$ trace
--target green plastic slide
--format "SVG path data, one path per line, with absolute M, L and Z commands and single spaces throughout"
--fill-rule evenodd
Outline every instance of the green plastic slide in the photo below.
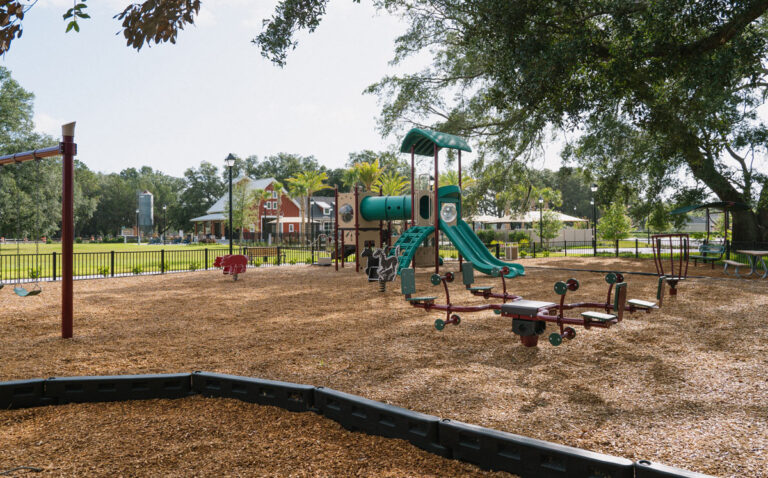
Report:
M 440 220 L 440 229 L 454 245 L 465 259 L 471 262 L 476 270 L 488 275 L 492 275 L 493 269 L 499 269 L 505 266 L 509 268 L 509 273 L 504 277 L 513 278 L 520 275 L 524 275 L 524 267 L 519 264 L 503 262 L 492 255 L 470 227 L 463 220 L 459 219 L 456 226 L 448 226 L 444 221 Z

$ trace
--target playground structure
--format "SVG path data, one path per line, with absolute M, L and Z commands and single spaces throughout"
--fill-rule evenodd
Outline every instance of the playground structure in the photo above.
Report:
M 622 321 L 625 310 L 631 313 L 640 310 L 650 311 L 657 308 L 656 303 L 634 299 L 627 300 L 627 285 L 621 273 L 609 273 L 604 277 L 609 286 L 606 302 L 589 302 L 565 303 L 566 293 L 579 290 L 579 282 L 573 278 L 555 283 L 554 292 L 560 296 L 559 303 L 543 301 L 527 300 L 507 292 L 505 278 L 510 272 L 503 267 L 491 271 L 492 276 L 501 278 L 504 291 L 500 294 L 491 292 L 493 287 L 473 287 L 474 280 L 473 263 L 466 263 L 462 269 L 462 277 L 465 287 L 471 294 L 485 298 L 501 298 L 503 303 L 475 305 L 457 305 L 452 303 L 448 286 L 456 278 L 452 272 L 441 275 L 436 273 L 431 276 L 430 282 L 436 286 L 443 285 L 445 292 L 445 304 L 436 303 L 437 296 L 412 296 L 416 291 L 414 268 L 401 269 L 401 292 L 412 306 L 426 310 L 445 311 L 446 319 L 437 319 L 434 324 L 437 330 L 443 330 L 447 324 L 459 325 L 462 319 L 454 312 L 476 312 L 491 310 L 503 317 L 512 318 L 512 331 L 520 337 L 522 344 L 527 347 L 537 347 L 539 335 L 544 333 L 547 322 L 555 323 L 560 331 L 549 334 L 549 342 L 557 347 L 565 340 L 572 340 L 577 335 L 573 326 L 581 326 L 588 330 L 592 327 L 608 328 Z M 603 308 L 605 312 L 593 311 L 582 311 L 579 318 L 566 317 L 564 312 L 582 308 Z
M 2 156 L 0 156 L 0 167 L 30 161 L 39 161 L 48 157 L 62 156 L 62 261 L 61 334 L 62 338 L 71 338 L 73 334 L 73 253 L 74 219 L 74 157 L 77 153 L 77 146 L 74 142 L 75 121 L 62 126 L 62 141 L 56 146 Z M 28 290 L 20 286 L 15 288 L 14 292 L 21 297 L 26 297 L 40 294 L 41 290 L 38 283 L 33 290 Z
M 654 261 L 659 279 L 659 285 L 662 289 L 665 282 L 669 287 L 669 292 L 670 296 L 677 296 L 677 283 L 687 279 L 688 266 L 689 260 L 689 238 L 688 234 L 680 233 L 675 234 L 667 234 L 653 235 L 651 239 L 653 250 Z M 668 247 L 669 253 L 669 260 L 663 257 L 664 251 Z M 680 251 L 676 261 L 675 256 L 675 249 Z M 659 293 L 659 298 L 663 297 L 663 289 Z M 665 269 L 665 264 L 669 262 L 669 269 Z
M 393 247 L 387 255 L 394 256 L 399 247 L 397 274 L 407 267 L 428 267 L 433 265 L 437 274 L 440 266 L 439 245 L 441 232 L 452 242 L 459 252 L 460 268 L 464 259 L 469 260 L 479 272 L 490 275 L 496 270 L 504 269 L 508 278 L 524 275 L 524 269 L 520 264 L 506 263 L 493 256 L 467 223 L 462 220 L 461 187 L 461 151 L 472 152 L 464 139 L 449 134 L 414 128 L 405 136 L 400 151 L 411 153 L 411 170 L 410 195 L 382 196 L 370 191 L 361 191 L 356 186 L 351 193 L 335 193 L 336 238 L 333 255 L 336 269 L 344 266 L 346 256 L 355 253 L 356 272 L 360 270 L 360 260 L 365 249 Z M 438 153 L 440 149 L 452 149 L 458 152 L 458 185 L 439 186 Z M 434 176 L 423 175 L 416 179 L 415 166 L 415 155 L 434 156 Z M 403 231 L 394 244 L 390 244 L 389 234 L 384 228 L 384 221 L 403 221 Z

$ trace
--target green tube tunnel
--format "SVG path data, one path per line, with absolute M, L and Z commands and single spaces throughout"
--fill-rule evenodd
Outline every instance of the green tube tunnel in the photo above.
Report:
M 365 220 L 395 220 L 410 219 L 411 215 L 411 197 L 403 195 L 401 196 L 369 196 L 362 199 L 360 206 L 360 213 Z

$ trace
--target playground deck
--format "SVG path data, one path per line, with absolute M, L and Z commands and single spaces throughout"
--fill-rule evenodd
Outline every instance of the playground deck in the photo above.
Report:
M 696 279 L 682 283 L 678 297 L 668 298 L 660 312 L 635 314 L 609 330 L 578 331 L 576 339 L 560 347 L 522 348 L 508 321 L 490 313 L 462 315 L 462 324 L 437 333 L 431 323 L 441 315 L 414 310 L 403 301 L 395 284 L 383 295 L 350 269 L 295 267 L 249 270 L 237 283 L 215 271 L 75 282 L 75 339 L 66 341 L 59 339 L 59 284 L 46 284 L 42 296 L 22 300 L 6 290 L 0 291 L 2 318 L 0 380 L 55 376 L 193 371 L 199 369 L 326 386 L 419 411 L 636 460 L 645 459 L 719 476 L 768 476 L 768 408 L 768 386 L 763 378 L 768 336 L 763 312 L 768 304 L 768 283 L 755 281 Z M 32 465 L 53 469 L 61 457 L 56 444 L 79 429 L 85 444 L 88 430 L 98 431 L 108 416 L 123 423 L 144 418 L 149 435 L 126 433 L 119 441 L 128 451 L 116 454 L 111 463 L 128 474 L 153 474 L 155 449 L 176 446 L 175 409 L 188 406 L 227 425 L 263 413 L 257 406 L 195 399 L 167 404 L 101 404 L 0 412 L 4 443 L 11 443 L 0 455 L 2 466 L 28 442 L 19 438 L 36 432 L 42 437 Z M 511 280 L 511 291 L 533 300 L 553 300 L 552 283 L 575 276 L 582 283 L 572 300 L 604 296 L 603 274 L 528 269 L 525 277 Z M 210 453 L 183 455 L 202 468 L 242 452 L 242 441 L 227 441 L 215 433 Z M 420 459 L 369 472 L 376 475 L 463 474 Z M 592 269 L 627 270 L 635 261 L 582 258 L 565 261 L 549 258 L 540 265 Z M 651 299 L 655 293 L 655 277 L 628 275 L 630 298 Z M 333 443 L 326 454 L 346 468 L 362 466 L 356 451 L 339 455 Z M 352 436 L 370 459 L 384 467 L 391 457 L 377 461 L 376 454 L 398 445 L 367 446 L 360 435 Z M 428 281 L 430 270 L 418 272 L 419 293 L 442 296 Z M 451 298 L 469 303 L 483 303 L 453 284 Z M 304 453 L 284 469 L 314 475 L 313 468 L 303 468 Z M 476 285 L 497 285 L 495 280 L 479 275 Z M 287 441 L 275 437 L 275 450 Z M 297 424 L 314 421 L 301 415 Z

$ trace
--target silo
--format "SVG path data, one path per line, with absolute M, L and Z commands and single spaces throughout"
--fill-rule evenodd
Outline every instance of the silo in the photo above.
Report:
M 138 194 L 139 226 L 143 235 L 152 234 L 154 224 L 153 209 L 153 194 L 146 190 Z

